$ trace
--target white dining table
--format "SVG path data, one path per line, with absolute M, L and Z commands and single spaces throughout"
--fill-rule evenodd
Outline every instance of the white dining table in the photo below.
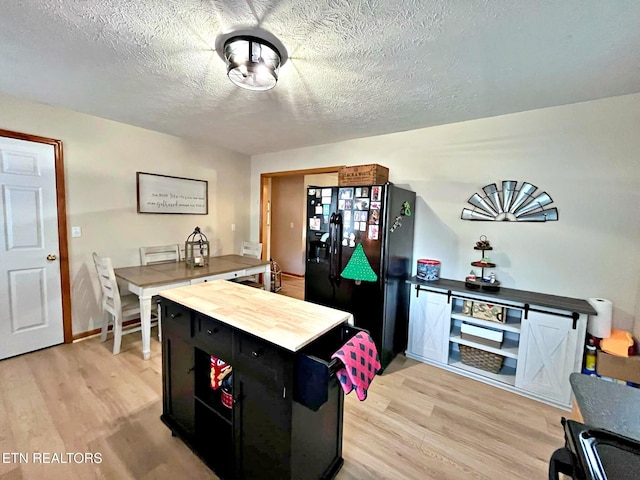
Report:
M 150 350 L 152 298 L 164 290 L 216 280 L 228 280 L 253 275 L 263 274 L 263 281 L 266 291 L 270 292 L 271 276 L 270 265 L 269 261 L 238 255 L 224 255 L 209 258 L 208 265 L 196 267 L 188 267 L 184 261 L 140 266 L 123 267 L 114 269 L 115 276 L 126 285 L 127 289 L 139 297 L 142 340 L 142 353 L 144 359 L 148 359 L 150 355 Z

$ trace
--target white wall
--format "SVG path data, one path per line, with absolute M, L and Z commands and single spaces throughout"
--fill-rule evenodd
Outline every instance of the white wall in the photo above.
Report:
M 495 247 L 489 258 L 499 265 L 495 271 L 498 279 L 507 287 L 581 298 L 600 296 L 614 301 L 614 325 L 630 329 L 640 310 L 640 216 L 638 212 L 640 201 L 640 94 L 631 95 L 544 109 L 326 145 L 255 156 L 252 160 L 251 230 L 256 237 L 259 226 L 259 177 L 262 173 L 345 164 L 350 165 L 377 163 L 390 168 L 390 181 L 417 191 L 414 261 L 419 258 L 436 258 L 442 261 L 441 277 L 464 280 L 478 254 L 472 247 L 483 233 Z M 489 184 L 504 180 L 529 181 L 550 195 L 559 211 L 559 221 L 546 223 L 482 222 L 462 221 L 460 215 L 470 196 Z
M 250 161 L 248 157 L 219 148 L 91 116 L 0 95 L 0 128 L 63 140 L 68 226 L 81 226 L 82 238 L 72 238 L 68 231 L 73 325 L 73 335 L 96 328 L 99 324 L 98 287 L 91 256 L 92 251 L 112 258 L 115 267 L 139 265 L 139 246 L 183 243 L 196 225 L 200 226 L 211 242 L 212 254 L 239 253 L 241 241 L 249 237 L 249 206 L 246 201 L 238 201 L 238 193 L 249 190 Z M 136 171 L 207 180 L 209 189 L 209 215 L 168 215 L 138 214 L 136 207 Z M 231 231 L 231 223 L 236 223 L 236 232 Z

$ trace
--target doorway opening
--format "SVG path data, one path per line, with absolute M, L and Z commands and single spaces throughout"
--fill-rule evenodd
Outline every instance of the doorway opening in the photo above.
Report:
M 305 272 L 306 226 L 306 188 L 308 184 L 320 186 L 336 186 L 338 182 L 338 172 L 341 166 L 265 173 L 260 176 L 260 240 L 263 246 L 263 258 L 274 259 L 281 268 L 283 276 L 289 276 L 303 278 Z

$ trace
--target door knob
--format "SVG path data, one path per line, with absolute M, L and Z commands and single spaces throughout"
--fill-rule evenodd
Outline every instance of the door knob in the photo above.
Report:
M 55 261 L 57 259 L 56 255 L 52 254 L 48 254 L 50 255 L 47 255 L 46 259 L 49 261 Z

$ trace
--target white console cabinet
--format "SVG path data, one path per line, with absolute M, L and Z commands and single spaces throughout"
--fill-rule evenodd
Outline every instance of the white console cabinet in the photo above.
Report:
M 408 357 L 434 365 L 561 408 L 571 409 L 571 387 L 569 381 L 570 372 L 580 371 L 588 316 L 596 313 L 587 301 L 504 288 L 497 292 L 490 292 L 467 290 L 462 282 L 444 279 L 434 282 L 423 282 L 414 278 L 410 280 L 416 287 L 411 300 L 408 347 L 406 353 Z M 503 357 L 502 367 L 497 374 L 461 362 L 460 344 L 499 355 Z M 505 323 L 476 318 L 463 311 L 465 300 L 505 307 Z M 461 336 L 462 323 L 498 331 L 503 340 L 499 346 L 489 346 Z

